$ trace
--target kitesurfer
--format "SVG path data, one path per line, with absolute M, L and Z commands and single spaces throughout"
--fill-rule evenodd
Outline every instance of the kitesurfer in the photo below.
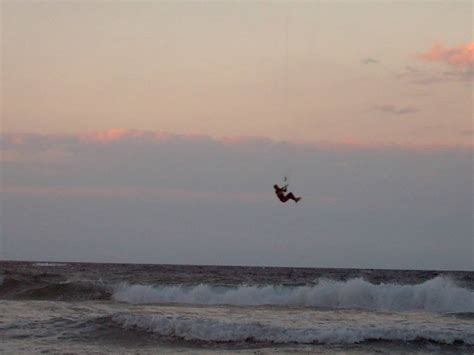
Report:
M 282 187 L 279 187 L 276 183 L 274 186 L 275 192 L 278 198 L 281 202 L 285 203 L 289 200 L 294 200 L 296 204 L 302 197 L 295 197 L 293 193 L 291 192 L 290 192 L 285 195 L 285 192 L 287 192 L 287 189 L 288 185 L 286 185 Z

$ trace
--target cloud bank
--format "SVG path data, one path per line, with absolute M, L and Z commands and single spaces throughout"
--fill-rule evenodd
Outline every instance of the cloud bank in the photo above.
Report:
M 375 267 L 469 269 L 472 265 L 472 146 L 363 144 L 355 142 L 290 143 L 255 137 L 218 138 L 124 129 L 114 130 L 83 135 L 5 134 L 1 136 L 1 165 L 2 238 L 0 242 L 0 255 L 6 259 L 221 264 L 318 266 L 339 267 Z M 284 175 L 289 176 L 290 190 L 304 196 L 300 204 L 282 204 L 274 197 L 272 184 L 282 182 Z
M 49 134 L 27 133 L 6 133 L 0 134 L 0 148 L 3 152 L 31 150 L 37 151 L 48 150 L 54 148 L 68 150 L 87 150 L 92 147 L 107 146 L 118 147 L 128 145 L 133 146 L 185 144 L 221 146 L 233 146 L 245 149 L 260 149 L 271 146 L 285 147 L 289 149 L 316 150 L 322 150 L 329 149 L 333 150 L 384 149 L 388 148 L 404 150 L 467 149 L 472 149 L 474 145 L 434 143 L 430 144 L 418 144 L 414 142 L 403 143 L 382 141 L 360 141 L 348 139 L 339 141 L 279 141 L 257 136 L 233 136 L 215 137 L 204 135 L 179 134 L 160 131 L 151 131 L 122 128 L 111 128 L 111 129 L 84 134 Z M 416 112 L 417 108 L 409 107 L 402 107 L 388 104 L 375 106 L 374 109 L 393 114 L 404 114 Z

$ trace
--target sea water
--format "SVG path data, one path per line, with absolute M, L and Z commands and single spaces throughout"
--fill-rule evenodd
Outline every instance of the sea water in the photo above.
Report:
M 324 353 L 363 354 L 373 352 L 406 354 L 443 353 L 474 353 L 474 272 L 403 271 L 398 270 L 337 269 L 253 267 L 66 263 L 36 262 L 0 262 L 0 352 L 137 353 L 295 353 Z

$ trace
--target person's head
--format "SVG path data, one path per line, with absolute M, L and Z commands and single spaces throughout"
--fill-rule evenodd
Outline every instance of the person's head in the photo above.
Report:
M 275 190 L 279 189 L 278 185 L 274 184 L 276 185 L 273 186 Z

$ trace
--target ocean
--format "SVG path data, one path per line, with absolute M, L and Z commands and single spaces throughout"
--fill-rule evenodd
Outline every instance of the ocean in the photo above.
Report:
M 474 272 L 418 271 L 394 270 L 213 266 L 113 264 L 30 262 L 7 262 L 0 262 L 0 353 L 132 353 L 137 354 L 170 353 L 215 354 L 219 353 L 268 354 L 278 353 L 351 354 L 384 353 L 395 354 L 474 354 Z

